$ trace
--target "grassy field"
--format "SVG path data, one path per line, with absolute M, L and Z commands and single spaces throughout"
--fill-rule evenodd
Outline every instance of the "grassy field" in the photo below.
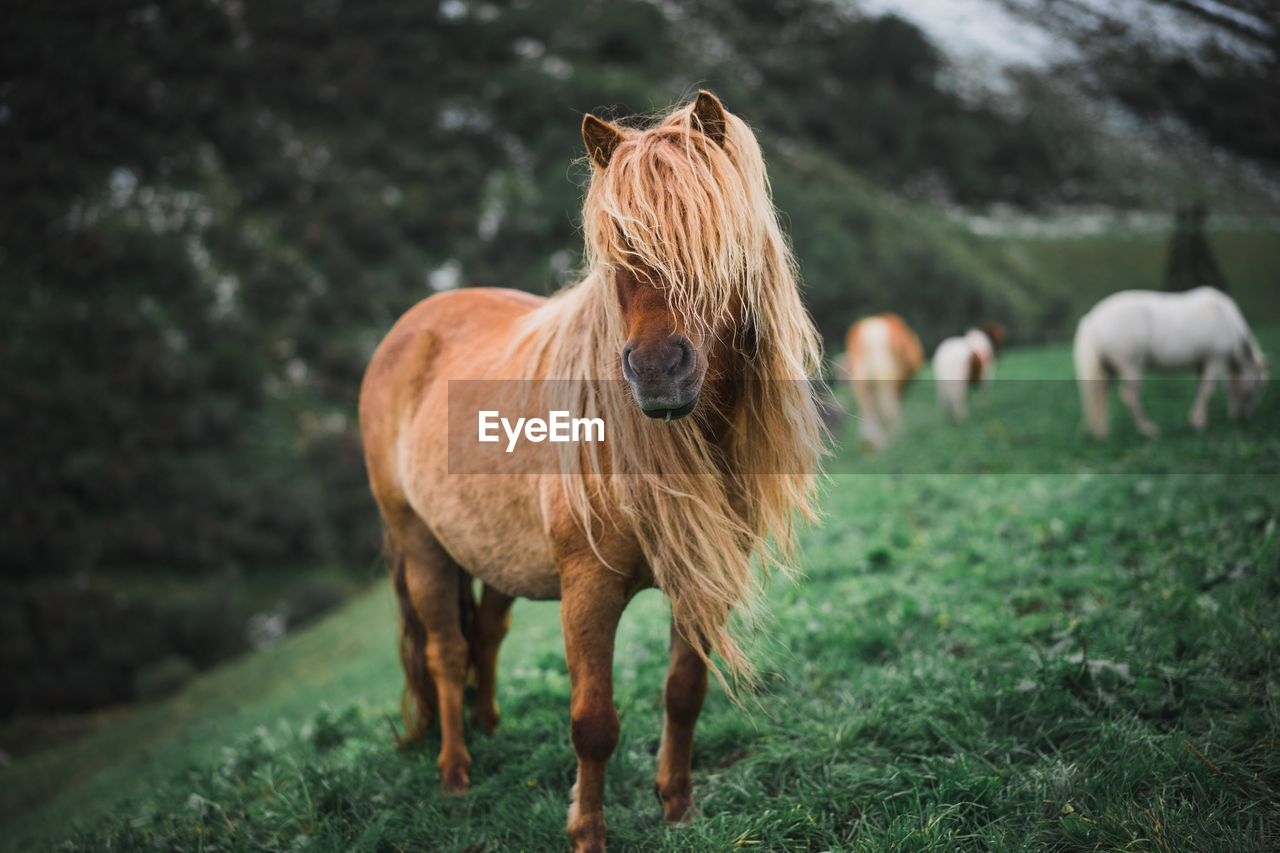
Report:
M 608 775 L 607 812 L 613 849 L 676 850 L 768 849 L 869 850 L 1039 849 L 1257 850 L 1280 845 L 1280 394 L 1273 388 L 1248 426 L 1227 425 L 1221 395 L 1214 401 L 1209 434 L 1197 437 L 1184 422 L 1192 390 L 1186 381 L 1151 383 L 1148 407 L 1166 433 L 1155 443 L 1139 439 L 1114 405 L 1115 439 L 1100 447 L 1083 438 L 1066 348 L 1012 351 L 966 425 L 944 424 L 925 381 L 908 393 L 908 430 L 896 447 L 870 460 L 854 452 L 852 419 L 826 485 L 826 520 L 804 536 L 803 580 L 770 585 L 771 616 L 753 640 L 764 678 L 742 710 L 713 687 L 696 739 L 695 785 L 701 816 L 686 829 L 664 830 L 653 786 L 667 630 L 664 601 L 655 591 L 641 594 L 624 617 L 615 676 L 623 733 Z M 394 651 L 395 615 L 389 590 L 381 584 L 335 615 L 276 647 L 203 676 L 172 700 L 118 716 L 84 739 L 16 761 L 0 771 L 1 839 L 12 848 L 106 849 L 533 850 L 559 849 L 574 765 L 568 731 L 568 689 L 556 605 L 519 602 L 501 663 L 502 724 L 494 738 L 471 737 L 474 789 L 466 798 L 446 799 L 437 790 L 433 743 L 404 755 L 394 750 L 387 720 L 397 714 L 400 677 Z M 1263 348 L 1280 353 L 1280 329 L 1267 329 Z

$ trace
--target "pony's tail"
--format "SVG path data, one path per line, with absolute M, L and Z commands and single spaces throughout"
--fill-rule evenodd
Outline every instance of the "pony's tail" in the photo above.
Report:
M 405 556 L 388 533 L 384 542 L 390 562 L 392 578 L 400 610 L 401 626 L 399 641 L 399 653 L 405 676 L 405 685 L 401 700 L 401 714 L 406 733 L 399 741 L 402 747 L 419 742 L 433 723 L 437 706 L 436 687 L 427 667 L 426 654 L 427 630 L 412 602 L 407 589 Z
M 1086 424 L 1093 436 L 1098 439 L 1105 439 L 1109 431 L 1108 404 L 1109 378 L 1104 361 L 1082 323 L 1077 329 L 1073 345 L 1073 357 L 1077 382 Z

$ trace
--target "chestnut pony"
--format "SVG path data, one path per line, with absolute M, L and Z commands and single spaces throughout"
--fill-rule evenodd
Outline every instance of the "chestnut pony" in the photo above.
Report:
M 938 346 L 933 357 L 932 364 L 939 402 L 954 422 L 963 421 L 967 415 L 967 399 L 971 386 L 982 386 L 994 379 L 997 353 L 1004 340 L 1005 328 L 998 324 L 985 324 L 981 327 L 971 329 L 964 335 L 945 339 Z
M 886 446 L 901 428 L 901 400 L 907 384 L 922 368 L 924 357 L 920 340 L 899 315 L 891 312 L 861 318 L 850 327 L 846 336 L 846 359 L 845 370 L 859 408 L 859 441 L 866 449 L 879 450 Z
M 432 296 L 400 318 L 372 358 L 361 390 L 360 417 L 371 488 L 384 519 L 402 618 L 401 655 L 406 677 L 404 716 L 410 739 L 420 739 L 435 718 L 441 727 L 439 766 L 444 791 L 463 794 L 470 785 L 470 762 L 461 724 L 467 675 L 475 675 L 474 720 L 486 734 L 498 723 L 494 672 L 513 597 L 560 600 L 571 695 L 571 739 L 579 763 L 567 828 L 575 850 L 604 848 L 603 774 L 620 732 L 611 686 L 615 631 L 622 611 L 636 592 L 656 585 L 670 600 L 673 621 L 656 784 L 669 825 L 691 816 L 691 742 L 711 671 L 723 680 L 750 677 L 751 667 L 731 629 L 730 611 L 758 596 L 759 577 L 752 562 L 785 569 L 794 547 L 794 523 L 814 515 L 814 475 L 823 433 L 808 381 L 821 365 L 820 341 L 799 297 L 792 254 L 780 229 L 758 144 L 748 127 L 705 91 L 646 130 L 623 127 L 586 115 L 582 129 L 592 168 L 583 211 L 587 270 L 582 280 L 547 300 L 511 290 L 468 289 Z M 505 473 L 450 473 L 447 407 L 460 406 L 479 384 L 454 381 L 489 380 L 601 380 L 523 384 L 550 409 L 604 416 L 609 443 L 572 445 L 552 471 L 514 460 Z M 484 587 L 475 605 L 473 580 Z

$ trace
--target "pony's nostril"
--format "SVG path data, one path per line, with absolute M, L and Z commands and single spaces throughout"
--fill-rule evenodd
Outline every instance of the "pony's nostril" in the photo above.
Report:
M 680 376 L 688 372 L 693 359 L 693 349 L 687 338 L 682 336 L 674 339 L 675 358 L 672 365 L 668 370 L 669 375 Z
M 622 351 L 622 358 L 624 374 L 637 379 L 648 380 L 678 378 L 686 374 L 691 370 L 694 360 L 693 347 L 686 338 L 680 336 L 671 338 L 661 344 L 641 347 L 633 344 L 626 344 Z

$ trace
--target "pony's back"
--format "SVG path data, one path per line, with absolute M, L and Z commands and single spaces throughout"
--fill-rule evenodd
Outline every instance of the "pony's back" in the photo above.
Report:
M 923 351 L 918 338 L 897 314 L 885 313 L 864 318 L 856 322 L 850 329 L 847 336 L 847 355 L 846 370 L 849 378 L 855 380 L 883 380 L 903 382 L 913 377 L 923 364 Z
M 1239 308 L 1231 297 L 1214 288 L 1201 287 L 1189 291 L 1174 293 L 1146 290 L 1121 291 L 1104 298 L 1083 317 L 1078 326 L 1077 341 L 1084 337 L 1101 358 L 1116 368 L 1150 366 L 1159 369 L 1179 369 L 1192 366 L 1208 357 L 1231 355 L 1253 337 Z

